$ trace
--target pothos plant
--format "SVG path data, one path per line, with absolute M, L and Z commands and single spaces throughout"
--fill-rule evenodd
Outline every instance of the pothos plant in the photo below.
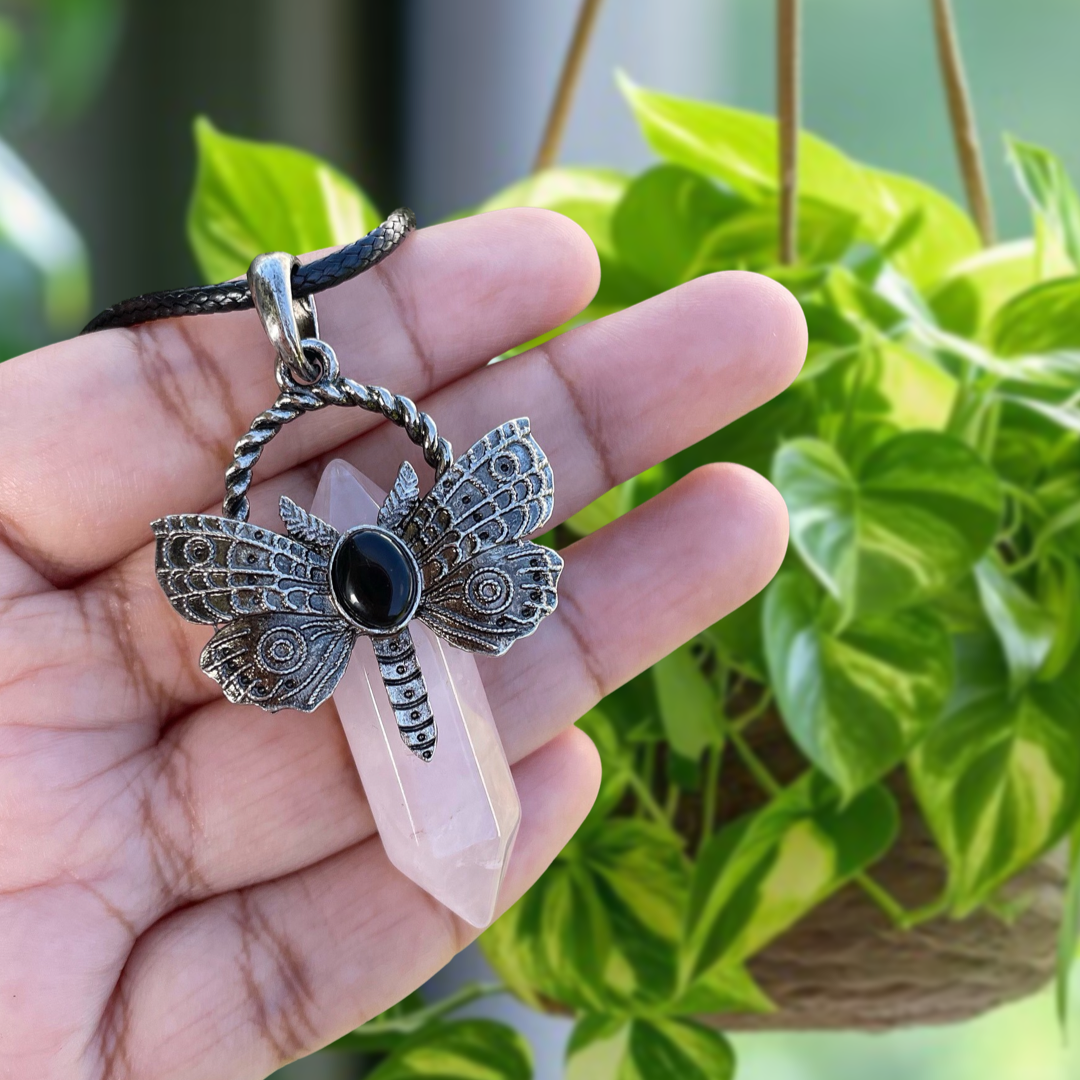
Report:
M 807 363 L 793 386 L 770 403 L 599 499 L 549 537 L 556 544 L 601 527 L 706 461 L 738 461 L 772 478 L 790 508 L 791 544 L 783 569 L 765 592 L 616 692 L 579 722 L 598 745 L 605 773 L 597 804 L 576 836 L 531 891 L 485 934 L 481 945 L 502 983 L 428 1006 L 414 997 L 340 1043 L 377 1054 L 373 1077 L 529 1077 L 530 1055 L 520 1036 L 493 1021 L 447 1019 L 457 1006 L 488 989 L 508 990 L 535 1007 L 574 1015 L 567 1075 L 723 1080 L 736 1068 L 728 1041 L 697 1017 L 773 1007 L 747 963 L 773 940 L 844 886 L 862 886 L 902 926 L 942 913 L 961 918 L 993 904 L 1002 886 L 1056 845 L 1080 834 L 1080 311 L 1080 200 L 1057 158 L 1042 148 L 1008 139 L 1006 149 L 1035 220 L 1033 238 L 984 250 L 966 212 L 922 182 L 862 165 L 813 135 L 800 136 L 799 258 L 778 266 L 776 124 L 768 117 L 648 91 L 623 78 L 621 90 L 658 162 L 634 178 L 602 168 L 557 168 L 520 181 L 477 208 L 538 205 L 567 214 L 587 230 L 601 257 L 599 294 L 576 322 L 600 317 L 708 272 L 740 267 L 771 275 L 800 298 L 811 333 Z M 227 138 L 204 120 L 195 125 L 200 160 L 188 227 L 194 251 L 209 281 L 241 274 L 254 253 L 273 248 L 302 251 L 352 240 L 381 216 L 350 180 L 301 151 Z M 943 894 L 926 910 L 908 911 L 873 880 L 873 868 L 896 841 L 899 812 L 887 782 L 903 769 L 948 872 Z M 778 718 L 804 764 L 800 775 L 778 779 L 754 750 L 754 727 Z M 1080 912 L 1080 872 L 1075 854 L 1061 950 L 1062 984 L 1075 950 Z M 724 798 L 726 779 L 737 770 L 761 788 L 755 809 L 734 817 Z

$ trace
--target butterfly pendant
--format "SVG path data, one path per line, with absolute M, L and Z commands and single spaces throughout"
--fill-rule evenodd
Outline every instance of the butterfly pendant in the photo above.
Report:
M 431 760 L 437 743 L 437 727 L 408 626 L 415 616 L 455 648 L 492 655 L 503 653 L 555 609 L 562 559 L 553 551 L 523 538 L 544 527 L 553 509 L 553 475 L 547 458 L 531 434 L 529 420 L 518 418 L 488 433 L 442 475 L 422 499 L 415 469 L 404 462 L 374 525 L 361 525 L 341 533 L 283 496 L 279 505 L 287 536 L 235 519 L 204 515 L 171 515 L 154 522 L 157 578 L 174 609 L 189 621 L 218 627 L 201 654 L 200 667 L 221 686 L 228 701 L 267 708 L 313 711 L 330 696 L 345 671 L 358 635 L 369 636 L 404 745 L 424 761 Z

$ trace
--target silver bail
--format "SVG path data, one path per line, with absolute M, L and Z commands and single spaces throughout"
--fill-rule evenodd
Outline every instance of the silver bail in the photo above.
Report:
M 284 252 L 272 252 L 255 256 L 246 274 L 255 307 L 267 335 L 277 354 L 280 363 L 287 367 L 294 379 L 308 383 L 316 382 L 326 374 L 321 364 L 308 356 L 303 347 L 305 339 L 318 339 L 318 319 L 313 297 L 293 298 L 291 280 L 293 270 L 301 264 L 297 257 Z

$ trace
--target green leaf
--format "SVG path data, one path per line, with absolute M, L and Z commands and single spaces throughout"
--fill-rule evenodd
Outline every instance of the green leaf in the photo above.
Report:
M 992 347 L 1000 356 L 1013 357 L 1028 354 L 1080 348 L 1080 275 L 1039 283 L 1013 297 L 997 313 L 989 329 Z
M 803 131 L 799 137 L 800 219 L 815 204 L 840 210 L 861 222 L 861 235 L 883 245 L 917 212 L 920 226 L 896 255 L 898 266 L 922 287 L 933 283 L 955 261 L 979 250 L 978 234 L 964 212 L 943 195 L 911 179 L 862 166 L 825 141 Z M 720 181 L 751 201 L 774 200 L 778 189 L 776 118 L 724 106 L 662 94 L 639 87 L 620 72 L 618 82 L 650 147 L 664 159 Z
M 610 1018 L 586 1016 L 577 1026 L 569 1044 L 566 1080 L 662 1080 L 731 1080 L 735 1071 L 735 1056 L 727 1040 L 717 1032 L 694 1021 L 681 1019 L 641 1018 L 621 1023 Z
M 1080 270 L 1080 201 L 1061 160 L 1047 149 L 1006 136 L 1007 154 L 1020 188 L 1031 206 L 1037 222 L 1043 226 L 1066 253 L 1076 268 Z
M 708 233 L 719 223 L 740 213 L 747 205 L 745 200 L 721 191 L 698 173 L 674 165 L 662 165 L 648 170 L 632 182 L 618 206 L 613 219 L 613 236 L 619 256 L 624 263 L 660 289 L 670 288 L 686 280 L 696 272 L 696 263 Z
M 1010 692 L 1014 694 L 1028 684 L 1041 668 L 1053 646 L 1056 626 L 1055 619 L 1006 574 L 996 556 L 988 555 L 975 566 L 975 577 L 983 608 L 998 637 L 1008 664 Z
M 867 385 L 881 395 L 884 405 L 880 415 L 901 431 L 940 430 L 945 428 L 952 413 L 958 390 L 959 383 L 939 365 L 921 353 L 885 340 L 873 350 L 872 359 L 877 362 L 869 365 L 873 368 L 866 380 Z
M 716 623 L 705 632 L 725 663 L 738 665 L 759 682 L 766 682 L 766 665 L 763 640 L 762 623 L 763 594 L 759 593 Z
M 776 1011 L 776 1007 L 743 965 L 736 964 L 716 965 L 697 975 L 674 1001 L 664 1007 L 664 1012 L 669 1015 L 701 1016 L 734 1013 L 770 1013 Z
M 1043 665 L 1042 676 L 1051 679 L 1061 675 L 1080 647 L 1080 566 L 1074 557 L 1053 555 L 1043 559 L 1038 568 L 1037 581 L 1037 598 L 1042 608 L 1049 613 L 1055 624 L 1055 638 L 1053 646 Z
M 539 1008 L 546 998 L 578 1010 L 618 1015 L 630 1009 L 657 1009 L 675 996 L 675 942 L 680 927 L 688 880 L 681 839 L 666 827 L 639 819 L 591 817 L 533 888 L 482 936 L 481 944 L 491 964 L 515 994 Z
M 565 524 L 579 536 L 586 536 L 613 522 L 633 508 L 633 490 L 635 477 L 610 489 L 568 519 Z
M 378 225 L 381 217 L 357 185 L 321 159 L 294 148 L 232 137 L 219 132 L 206 117 L 197 118 L 194 125 L 197 155 L 196 181 L 187 219 L 188 239 L 203 276 L 209 281 L 222 281 L 245 274 L 252 257 L 262 252 L 282 250 L 298 254 L 351 242 Z
M 488 1019 L 470 1019 L 435 1024 L 415 1034 L 367 1075 L 368 1080 L 484 1080 L 531 1080 L 533 1073 L 532 1052 L 525 1038 L 507 1025 Z
M 951 642 L 941 618 L 927 609 L 912 608 L 886 616 L 868 616 L 849 623 L 841 633 L 830 627 L 823 614 L 820 593 L 806 575 L 787 570 L 770 585 L 765 599 L 764 632 L 772 686 L 787 729 L 808 758 L 836 783 L 848 799 L 877 780 L 899 763 L 927 732 L 947 700 L 952 681 Z
M 690 643 L 680 647 L 654 665 L 652 669 L 661 718 L 668 741 L 675 752 L 683 757 L 696 762 L 709 746 L 719 746 L 722 740 L 718 718 L 719 704 L 712 686 L 703 673 Z
M 615 258 L 616 254 L 612 231 L 612 218 L 631 181 L 626 175 L 612 169 L 577 167 L 561 167 L 546 170 L 510 185 L 487 200 L 477 208 L 476 213 L 515 207 L 538 207 L 552 210 L 571 218 L 587 232 L 603 259 Z
M 631 756 L 623 746 L 614 724 L 600 708 L 594 708 L 578 720 L 577 725 L 590 737 L 597 749 L 602 764 L 602 777 L 599 791 L 589 817 L 606 818 L 622 800 L 633 773 L 633 762 Z
M 1075 659 L 1057 680 L 1031 683 L 1020 695 L 1009 695 L 1005 661 L 996 639 L 988 634 L 959 638 L 956 688 L 949 706 L 911 758 L 910 770 L 919 802 L 949 866 L 949 897 L 955 913 L 962 917 L 979 906 L 1004 882 L 1061 840 L 1080 811 L 1080 666 Z
M 589 535 L 616 520 L 650 498 L 668 485 L 664 463 L 661 463 L 609 490 L 566 520 L 565 525 L 580 536 Z
M 686 981 L 715 966 L 726 967 L 751 957 L 887 851 L 899 828 L 897 811 L 891 795 L 882 787 L 872 788 L 844 806 L 836 789 L 819 774 L 810 772 L 776 796 L 760 810 L 727 826 L 707 843 L 697 858 L 682 952 L 682 971 Z
M 737 193 L 755 201 L 778 190 L 776 119 L 729 107 L 659 93 L 640 87 L 620 72 L 618 76 L 619 87 L 630 106 L 647 142 L 663 159 L 721 181 Z M 875 186 L 864 169 L 829 144 L 807 133 L 799 134 L 800 194 L 804 197 L 847 208 L 860 216 L 877 203 Z
M 970 447 L 948 435 L 931 432 L 911 432 L 897 435 L 870 452 L 855 475 L 833 447 L 819 439 L 796 439 L 779 448 L 771 473 L 789 508 L 792 542 L 805 564 L 842 606 L 845 614 L 881 613 L 920 602 L 943 591 L 969 571 L 991 544 L 1000 518 L 1002 497 L 996 474 Z
M 910 236 L 889 258 L 895 267 L 918 287 L 925 290 L 939 282 L 955 265 L 979 252 L 982 246 L 976 227 L 967 213 L 947 196 L 914 179 L 880 170 L 863 167 L 875 186 L 886 220 L 901 222 L 909 218 L 915 225 Z

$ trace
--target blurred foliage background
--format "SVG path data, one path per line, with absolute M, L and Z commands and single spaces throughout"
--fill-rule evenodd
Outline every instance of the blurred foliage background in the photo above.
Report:
M 779 454 L 738 434 L 638 482 L 571 522 L 570 534 L 590 532 L 702 460 L 725 455 L 769 471 L 793 509 L 795 552 L 767 604 L 677 654 L 587 722 L 605 754 L 606 803 L 531 901 L 551 927 L 540 960 L 523 908 L 488 936 L 488 955 L 523 999 L 539 992 L 578 1011 L 578 1074 L 605 1075 L 583 1052 L 625 1037 L 618 1077 L 667 1078 L 676 1060 L 712 1079 L 729 1075 L 731 1045 L 678 1017 L 758 1001 L 740 963 L 800 913 L 769 910 L 760 888 L 732 905 L 730 891 L 760 872 L 742 834 L 683 826 L 679 809 L 716 785 L 733 678 L 753 685 L 741 722 L 774 691 L 789 732 L 820 771 L 791 786 L 772 844 L 806 823 L 833 860 L 809 906 L 873 863 L 896 834 L 889 794 L 875 783 L 910 752 L 921 801 L 953 870 L 945 906 L 960 914 L 989 902 L 998 885 L 1062 835 L 1075 816 L 1075 686 L 1061 682 L 1076 641 L 1073 550 L 1052 552 L 1050 574 L 1069 582 L 1048 598 L 1040 559 L 1075 523 L 1062 520 L 1075 485 L 1075 369 L 1064 352 L 1080 344 L 1071 316 L 1080 243 L 1080 209 L 1066 174 L 1080 175 L 1073 108 L 1080 72 L 1072 61 L 1080 10 L 1067 0 L 957 3 L 1002 237 L 1037 235 L 1010 277 L 958 269 L 979 250 L 974 232 L 951 203 L 919 188 L 892 185 L 897 204 L 884 214 L 861 169 L 825 146 L 808 148 L 801 273 L 776 268 L 772 181 L 756 176 L 758 123 L 659 97 L 612 76 L 618 64 L 643 85 L 772 114 L 773 7 L 750 0 L 612 1 L 601 19 L 561 158 L 616 171 L 555 175 L 544 188 L 513 186 L 485 206 L 531 201 L 565 210 L 590 229 L 606 261 L 596 316 L 712 268 L 739 265 L 769 271 L 795 289 L 812 319 L 811 376 L 770 419 L 770 433 L 790 438 Z M 392 205 L 411 203 L 425 222 L 477 204 L 527 173 L 576 4 L 425 3 L 189 3 L 183 10 L 117 0 L 25 0 L 0 4 L 0 344 L 5 356 L 70 333 L 92 308 L 133 293 L 235 273 L 259 247 L 303 248 L 351 238 Z M 961 199 L 926 5 L 900 0 L 808 0 L 804 124 L 858 161 L 908 174 Z M 1051 1001 L 1042 998 L 955 1030 L 864 1036 L 735 1035 L 743 1080 L 901 1076 L 1049 1080 L 1075 1074 L 1076 1053 L 1062 1048 Z M 349 1044 L 384 1054 L 379 1077 L 436 1075 L 400 1052 L 403 1033 L 465 1069 L 451 1074 L 515 1079 L 560 1076 L 569 1024 L 469 988 L 489 973 L 476 954 L 462 960 L 465 1024 L 421 1023 L 414 1001 Z M 948 634 L 994 651 L 979 669 L 1003 675 L 991 698 L 1028 717 L 1050 763 L 1023 761 L 1000 785 L 1049 798 L 1041 807 L 1004 809 L 980 762 L 965 775 L 949 733 L 915 752 L 953 688 L 954 672 L 925 658 L 949 653 Z M 734 949 L 740 960 L 689 1004 L 613 1005 L 609 948 L 596 975 L 591 941 L 563 942 L 555 909 L 579 926 L 595 893 L 608 907 L 586 929 L 614 937 L 646 928 L 697 977 Z M 894 700 L 841 662 L 834 741 L 766 669 L 794 670 L 793 649 L 810 631 L 889 667 Z M 313 198 L 272 237 L 221 234 L 232 203 L 263 194 L 275 205 L 265 177 L 287 172 L 294 198 L 316 171 L 330 180 L 350 226 L 338 237 Z M 865 596 L 819 525 L 845 521 L 846 499 L 862 485 L 867 507 L 878 498 L 877 541 L 849 545 L 856 561 L 885 552 L 901 570 L 867 577 L 887 590 Z M 924 534 L 905 529 L 905 507 L 880 504 L 946 475 Z M 659 266 L 634 247 L 653 215 L 677 206 L 683 216 Z M 692 844 L 699 909 L 681 930 L 679 842 L 664 834 L 664 820 Z M 1057 436 L 1039 424 L 985 422 L 1001 391 L 1036 400 Z M 343 1051 L 285 1069 L 292 1078 L 363 1075 L 362 1058 Z M 882 705 L 874 747 L 843 745 L 849 712 Z M 228 191 L 220 163 L 243 159 L 249 186 Z M 224 133 L 292 145 L 320 158 L 237 142 Z M 1007 373 L 996 361 L 1030 352 L 1046 361 Z M 625 950 L 632 979 L 666 970 Z M 426 997 L 446 1002 L 456 976 L 444 973 Z M 1068 283 L 1058 297 L 1024 290 L 1060 278 Z M 1019 493 L 1003 526 L 1001 479 Z M 888 634 L 857 619 L 884 613 L 894 620 Z M 976 738 L 1002 719 L 974 710 Z M 1006 838 L 1004 851 L 970 843 L 984 833 Z M 573 903 L 578 869 L 597 880 Z M 1004 153 L 1003 131 L 1035 143 Z M 671 142 L 669 120 L 700 141 Z M 1023 292 L 1028 308 L 1004 310 L 1003 300 Z M 817 410 L 812 424 L 790 417 L 809 404 Z M 1024 472 L 1024 454 L 1036 456 L 1044 473 Z M 632 922 L 609 926 L 624 907 Z M 696 727 L 668 721 L 698 715 Z

